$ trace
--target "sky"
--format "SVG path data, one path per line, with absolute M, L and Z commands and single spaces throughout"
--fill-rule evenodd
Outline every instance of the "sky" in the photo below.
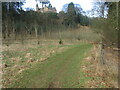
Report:
M 58 12 L 62 10 L 63 6 L 64 5 L 69 3 L 72 2 L 76 4 L 80 4 L 84 11 L 91 10 L 92 6 L 92 0 L 49 0 L 54 8 L 55 6 L 57 10 L 57 12 Z M 23 7 L 24 8 L 33 8 L 35 11 L 36 7 L 36 3 L 35 0 L 26 0 L 26 2 Z

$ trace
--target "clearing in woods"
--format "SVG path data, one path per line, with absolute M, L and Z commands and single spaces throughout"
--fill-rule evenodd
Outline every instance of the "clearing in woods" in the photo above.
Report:
M 55 55 L 49 58 L 41 63 L 39 63 L 39 62 L 34 65 L 33 66 L 33 67 L 28 70 L 27 70 L 22 73 L 23 77 L 18 79 L 17 82 L 11 83 L 13 84 L 9 86 L 12 87 L 17 87 L 38 88 L 77 88 L 84 87 L 84 84 L 87 78 L 85 77 L 84 76 L 82 71 L 80 67 L 81 66 L 83 62 L 83 58 L 85 58 L 87 52 L 91 49 L 92 45 L 90 44 L 83 44 L 79 45 L 70 46 L 73 47 L 61 53 Z

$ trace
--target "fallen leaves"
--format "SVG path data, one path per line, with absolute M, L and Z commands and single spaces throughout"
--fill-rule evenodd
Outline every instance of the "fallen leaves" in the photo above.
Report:
M 97 54 L 97 58 L 96 55 L 91 53 L 93 55 L 91 56 L 90 56 L 84 59 L 85 64 L 81 66 L 82 69 L 84 73 L 84 77 L 88 77 L 91 79 L 87 81 L 85 85 L 86 86 L 88 86 L 85 88 L 107 88 L 114 87 L 114 85 L 113 85 L 111 80 L 109 76 L 106 76 L 106 74 L 102 72 L 99 72 L 97 69 L 97 67 L 98 63 L 96 59 L 92 57 L 96 57 L 97 59 L 98 55 Z
M 31 53 L 27 53 L 25 57 L 25 58 L 29 58 L 31 55 Z
M 15 77 L 18 75 L 21 75 L 19 74 L 23 73 L 23 71 L 30 68 L 32 64 L 33 66 L 36 63 L 42 62 L 43 63 L 42 61 L 46 60 L 48 58 L 52 55 L 56 54 L 57 53 L 63 52 L 65 50 L 69 48 L 67 47 L 62 47 L 56 46 L 51 48 L 46 47 L 42 48 L 35 48 L 19 51 L 15 51 L 14 53 L 14 51 L 7 53 L 9 54 L 3 54 L 5 55 L 0 54 L 0 57 L 3 58 L 4 58 L 4 62 L 6 65 L 10 64 L 9 67 L 10 68 L 5 68 L 5 66 L 3 66 L 3 72 L 4 70 L 3 74 L 4 78 L 3 76 L 3 86 L 6 87 L 15 80 L 16 81 L 17 81 Z M 15 54 L 11 56 L 11 53 L 13 53 Z M 21 77 L 22 79 L 22 76 Z
M 22 70 L 18 71 L 18 73 L 20 73 L 26 69 L 20 69 Z
M 42 61 L 48 58 L 41 58 L 40 61 Z
M 2 58 L 6 56 L 2 54 L 1 55 L 0 53 L 0 58 Z

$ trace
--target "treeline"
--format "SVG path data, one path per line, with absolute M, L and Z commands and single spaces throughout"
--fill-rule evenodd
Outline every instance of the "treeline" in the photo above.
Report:
M 99 16 L 98 17 L 94 17 L 92 20 L 92 26 L 93 28 L 96 32 L 101 34 L 102 39 L 102 43 L 108 46 L 113 46 L 118 47 L 118 41 L 119 37 L 118 39 L 119 34 L 118 36 L 119 32 L 119 26 L 120 28 L 119 24 L 120 20 L 119 22 L 120 18 L 119 20 L 120 16 L 119 18 L 120 7 L 119 9 L 120 5 L 120 2 L 97 2 L 99 3 L 95 3 L 94 9 L 97 9 L 97 11 L 95 10 L 93 11 L 96 11 Z
M 22 2 L 20 3 L 8 3 L 4 2 L 6 3 L 2 3 L 3 15 L 2 19 L 3 23 L 3 37 L 6 38 L 10 38 L 10 35 L 15 34 L 17 36 L 19 34 L 23 35 L 24 34 L 29 34 L 31 35 L 35 33 L 37 34 L 41 34 L 43 32 L 47 31 L 49 28 L 49 30 L 53 27 L 55 28 L 58 24 L 58 18 L 57 13 L 44 13 L 36 12 L 32 10 L 28 11 L 24 11 L 22 8 L 23 3 Z
M 12 37 L 16 40 L 18 36 L 21 36 L 22 39 L 28 35 L 35 37 L 41 36 L 42 35 L 46 32 L 58 32 L 62 30 L 66 30 L 69 28 L 73 30 L 76 28 L 77 28 L 82 25 L 83 26 L 89 26 L 93 27 L 93 30 L 101 34 L 102 40 L 103 43 L 115 45 L 117 46 L 118 42 L 118 38 L 119 24 L 119 16 L 120 8 L 119 10 L 120 5 L 120 1 L 119 3 L 115 2 L 97 2 L 95 3 L 92 11 L 95 11 L 91 13 L 95 14 L 96 12 L 96 16 L 91 18 L 87 17 L 81 7 L 78 6 L 73 3 L 72 2 L 67 5 L 66 4 L 65 10 L 58 12 L 60 13 L 55 13 L 49 12 L 45 13 L 37 12 L 32 10 L 26 11 L 24 11 L 22 7 L 23 3 L 24 2 L 3 2 L 2 5 L 2 27 L 3 37 L 4 39 L 8 39 Z
M 22 7 L 23 3 L 24 2 L 2 2 L 2 25 L 3 37 L 4 39 L 12 37 L 14 33 L 15 38 L 15 40 L 18 35 L 22 35 L 22 37 L 27 34 L 31 35 L 35 35 L 37 37 L 38 35 L 42 35 L 44 32 L 51 31 L 56 31 L 60 29 L 66 30 L 64 29 L 69 28 L 76 28 L 80 25 L 86 25 L 86 26 L 90 25 L 90 19 L 86 16 L 81 13 L 81 9 L 74 6 L 74 3 L 72 3 L 68 4 L 67 11 L 62 11 L 58 13 L 54 13 L 50 12 L 45 13 L 37 12 L 32 10 L 26 11 L 24 11 Z
M 61 11 L 58 15 L 59 15 L 61 19 L 62 16 L 63 22 L 66 26 L 68 26 L 74 28 L 79 24 L 85 26 L 86 26 L 90 25 L 90 18 L 89 18 L 85 15 L 83 15 L 83 11 L 84 12 L 80 6 L 78 5 L 75 6 L 75 4 L 71 2 L 71 4 L 70 2 L 67 6 L 66 4 L 67 8 L 66 7 L 65 11 Z

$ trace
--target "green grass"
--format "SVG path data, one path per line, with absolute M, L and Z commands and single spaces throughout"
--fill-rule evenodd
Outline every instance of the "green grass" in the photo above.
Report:
M 59 87 L 66 88 L 76 88 L 83 87 L 85 81 L 90 78 L 85 78 L 83 75 L 83 73 L 80 67 L 82 65 L 83 61 L 82 62 L 83 58 L 87 55 L 85 53 L 93 46 L 89 44 L 82 44 L 80 45 L 73 45 L 68 47 L 72 47 L 71 48 L 67 50 L 62 53 L 57 53 L 59 54 L 54 55 L 46 60 L 41 62 L 39 62 L 33 65 L 32 66 L 29 70 L 25 70 L 21 75 L 18 75 L 14 78 L 17 78 L 7 87 L 23 87 L 44 88 L 54 87 L 61 88 Z M 52 47 L 54 46 L 49 46 Z

